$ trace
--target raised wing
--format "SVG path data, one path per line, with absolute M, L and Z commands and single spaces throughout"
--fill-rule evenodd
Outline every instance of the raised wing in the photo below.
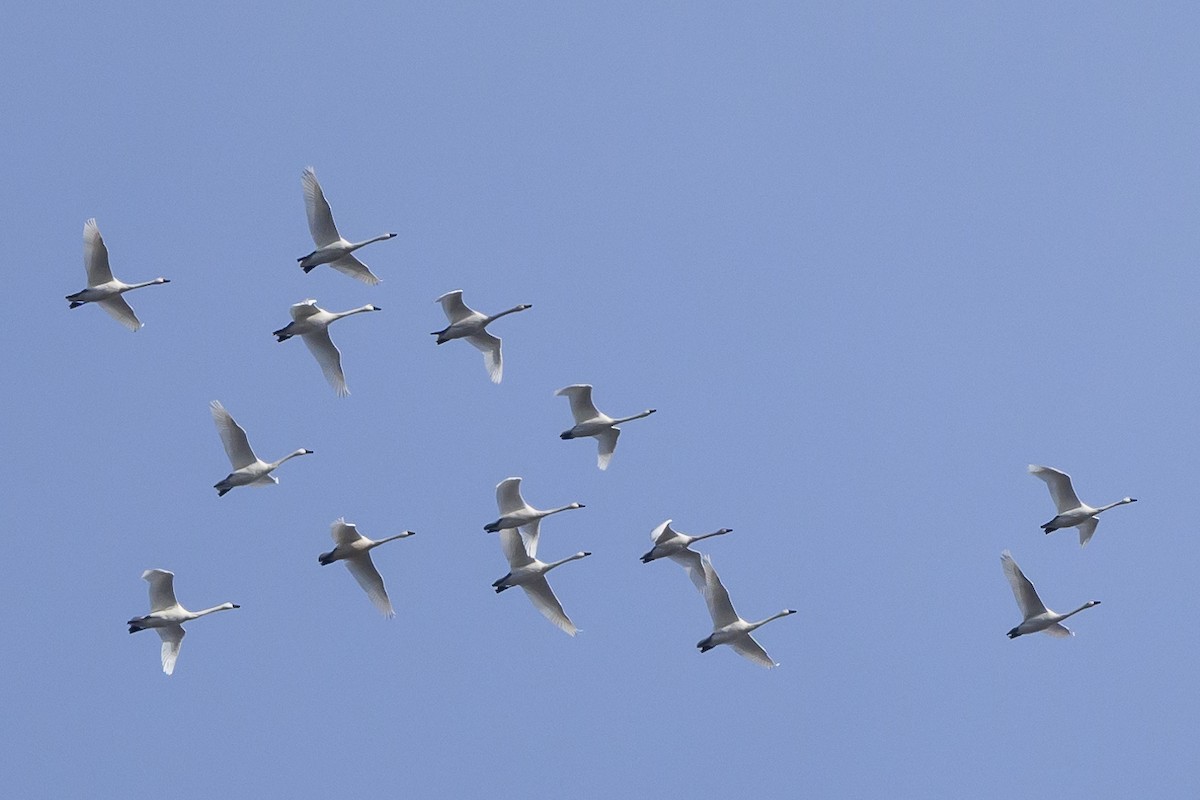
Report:
M 374 565 L 369 554 L 365 552 L 361 554 L 344 560 L 349 571 L 368 596 L 377 609 L 386 617 L 390 618 L 394 616 L 394 611 L 391 603 L 387 595 L 382 577 Z
M 502 549 L 511 569 L 517 569 L 532 563 L 533 557 L 529 554 L 523 536 L 515 529 L 504 529 L 499 532 Z
M 176 606 L 177 602 L 173 588 L 173 582 L 174 574 L 170 571 L 159 569 L 151 569 L 143 572 L 142 579 L 149 583 L 150 613 L 158 612 Z
M 113 280 L 113 276 L 110 268 L 108 252 L 97 226 L 95 219 L 88 219 L 85 224 L 83 232 L 84 256 L 84 262 L 89 287 L 94 287 Z
M 367 266 L 350 253 L 337 260 L 330 262 L 329 266 L 368 285 L 377 285 L 381 280 L 371 272 Z
M 686 549 L 667 556 L 669 559 L 682 566 L 697 589 L 701 594 L 705 596 L 707 582 L 702 563 L 702 558 L 700 554 L 690 549 Z
M 121 294 L 98 301 L 98 305 L 111 316 L 123 325 L 132 331 L 138 331 L 143 325 Z
M 527 506 L 520 492 L 521 477 L 509 477 L 499 483 L 496 488 L 496 497 L 499 511 L 502 516 L 524 510 Z
M 528 597 L 541 614 L 566 633 L 573 636 L 577 633 L 577 628 L 564 612 L 560 603 L 545 578 L 541 577 L 530 583 L 521 584 Z
M 1056 638 L 1068 638 L 1074 636 L 1074 633 L 1060 623 L 1056 623 L 1042 630 L 1044 632 Z
M 1082 505 L 1073 488 L 1070 476 L 1058 470 L 1048 467 L 1030 464 L 1028 468 L 1029 473 L 1044 481 L 1048 486 L 1059 514 L 1078 508 Z
M 746 634 L 728 643 L 736 652 L 749 660 L 765 668 L 769 669 L 779 666 L 777 662 L 773 661 L 766 652 L 750 634 Z
M 343 397 L 349 395 L 341 365 L 340 352 L 333 343 L 327 328 L 312 333 L 302 334 L 302 339 L 319 364 L 326 379 L 338 396 Z
M 705 578 L 704 597 L 715 629 L 721 628 L 738 621 L 739 617 L 733 607 L 727 591 L 713 567 L 709 555 L 702 555 L 702 568 Z
M 291 316 L 294 321 L 299 321 L 320 313 L 321 309 L 317 307 L 315 299 L 308 299 L 300 303 L 294 304 L 290 307 L 290 312 Z
M 526 550 L 531 558 L 536 558 L 540 536 L 540 523 L 541 519 L 537 518 L 520 526 L 519 529 L 525 544 Z
M 668 519 L 652 530 L 650 534 L 651 541 L 655 544 L 661 544 L 673 538 L 679 534 L 670 527 L 673 520 Z
M 311 236 L 318 248 L 329 246 L 342 238 L 337 230 L 330 207 L 325 198 L 323 192 L 312 167 L 307 167 L 302 174 L 302 183 L 306 205 L 307 218 Z
M 210 402 L 210 409 L 228 457 L 234 470 L 241 469 L 258 461 L 250 446 L 245 432 L 225 409 L 219 401 L 215 400 Z
M 1011 586 L 1017 603 L 1024 618 L 1028 619 L 1034 616 L 1045 613 L 1047 609 L 1038 596 L 1032 583 L 1025 577 L 1013 558 L 1010 552 L 1006 550 L 1002 554 L 1001 558 L 1003 570 Z
M 606 470 L 609 465 L 617 443 L 618 438 L 620 434 L 620 429 L 615 426 L 603 431 L 595 437 L 598 443 L 598 456 L 597 463 L 599 469 Z
M 342 517 L 338 519 L 331 524 L 331 535 L 332 539 L 336 545 L 348 545 L 352 544 L 360 539 L 365 538 L 357 530 L 356 526 L 352 523 L 347 523 Z
M 562 388 L 556 391 L 556 396 L 568 396 L 573 416 L 576 424 L 580 424 L 600 416 L 600 412 L 596 409 L 592 401 L 592 386 L 585 384 L 577 384 Z
M 500 383 L 502 379 L 502 340 L 486 331 L 465 337 L 468 342 L 483 353 L 485 366 L 493 383 Z
M 156 628 L 162 640 L 161 653 L 162 669 L 167 676 L 172 675 L 185 632 L 180 624 Z
M 1095 517 L 1090 517 L 1076 527 L 1079 534 L 1079 539 L 1081 547 L 1086 546 L 1095 532 L 1099 520 Z
M 462 302 L 462 289 L 445 293 L 435 301 L 440 303 L 448 320 L 452 325 L 461 322 L 477 313 Z

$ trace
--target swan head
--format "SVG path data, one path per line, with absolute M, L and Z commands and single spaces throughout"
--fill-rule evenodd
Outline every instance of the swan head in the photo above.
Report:
M 733 532 L 733 529 L 727 528 L 721 528 L 719 531 L 720 534 L 727 534 Z
M 393 232 L 389 232 L 389 233 L 384 234 L 383 238 L 386 239 L 395 238 L 398 234 Z
M 1138 500 L 1135 498 L 1130 497 L 1126 497 L 1121 501 L 1124 503 L 1130 503 L 1135 502 Z
M 300 455 L 313 454 L 314 451 L 307 449 L 300 449 L 295 451 L 295 455 Z
M 163 284 L 168 283 L 171 281 L 164 277 L 159 277 L 152 281 L 156 284 Z
M 592 555 L 592 552 L 588 551 L 582 551 L 576 555 L 578 558 L 582 558 L 587 557 Z
M 1091 600 L 1086 603 L 1084 607 L 1092 607 L 1101 604 L 1101 601 L 1095 600 Z
M 520 304 L 517 308 L 520 310 L 527 310 L 531 308 L 532 308 L 532 304 Z
M 227 603 L 223 604 L 223 608 L 230 609 L 237 609 L 241 607 L 239 604 L 232 603 L 231 601 Z
M 370 304 L 369 304 L 364 307 L 365 310 L 370 311 L 381 311 L 383 308 Z
M 567 507 L 571 509 L 576 509 L 585 508 L 585 505 L 577 502 L 573 502 Z

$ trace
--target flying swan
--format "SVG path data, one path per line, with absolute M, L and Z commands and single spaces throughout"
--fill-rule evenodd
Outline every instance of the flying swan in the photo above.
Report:
M 88 219 L 85 224 L 83 232 L 84 260 L 88 283 L 87 288 L 66 297 L 73 309 L 88 303 L 96 303 L 113 318 L 132 331 L 138 331 L 143 325 L 121 294 L 128 291 L 152 285 L 170 283 L 168 279 L 160 277 L 145 282 L 128 284 L 114 278 L 110 267 L 108 252 L 94 219 Z
M 159 568 L 143 571 L 142 578 L 149 583 L 150 615 L 132 618 L 127 622 L 130 634 L 149 629 L 155 629 L 162 639 L 161 656 L 162 669 L 166 675 L 172 675 L 185 632 L 181 624 L 219 611 L 240 608 L 240 606 L 230 602 L 195 612 L 188 611 L 177 602 L 173 587 L 174 573 Z
M 692 543 L 705 539 L 730 533 L 733 529 L 723 528 L 711 533 L 694 536 L 683 534 L 674 530 L 671 526 L 672 520 L 668 519 L 651 531 L 650 537 L 654 545 L 651 550 L 644 554 L 641 558 L 642 563 L 649 563 L 654 560 L 666 557 L 681 565 L 700 593 L 705 594 L 707 582 L 701 561 L 701 554 L 689 549 Z
M 328 332 L 328 326 L 338 320 L 355 314 L 382 310 L 378 307 L 370 304 L 342 312 L 329 312 L 317 306 L 313 298 L 290 306 L 290 312 L 293 321 L 284 327 L 272 333 L 280 343 L 299 334 L 319 364 L 327 380 L 338 396 L 345 396 L 349 394 L 341 364 L 341 353 L 333 343 Z
M 701 558 L 706 584 L 704 595 L 713 624 L 713 633 L 696 644 L 700 651 L 704 653 L 722 644 L 728 644 L 739 654 L 753 662 L 768 669 L 778 666 L 752 636 L 751 632 L 773 620 L 796 613 L 796 610 L 786 609 L 768 618 L 755 622 L 749 622 L 741 618 L 734 609 L 727 591 L 713 567 L 709 556 L 705 554 Z
M 1100 601 L 1093 600 L 1066 614 L 1059 614 L 1050 610 L 1043 604 L 1031 582 L 1025 577 L 1007 549 L 1001 555 L 1002 569 L 1011 586 L 1015 599 L 1024 618 L 1020 624 L 1006 633 L 1010 640 L 1022 635 L 1042 631 L 1055 637 L 1068 637 L 1074 635 L 1069 629 L 1062 625 L 1061 621 L 1083 610 L 1100 604 Z
M 385 240 L 395 237 L 396 233 L 387 233 L 359 242 L 351 242 L 343 238 L 338 231 L 328 204 L 312 167 L 308 167 L 303 171 L 302 182 L 305 197 L 307 217 L 310 232 L 317 249 L 305 256 L 297 259 L 306 274 L 320 264 L 327 264 L 337 270 L 369 285 L 376 285 L 381 281 L 370 269 L 353 255 L 354 251 L 373 242 Z
M 1030 464 L 1027 471 L 1046 483 L 1057 508 L 1057 516 L 1040 527 L 1048 534 L 1061 528 L 1076 527 L 1079 533 L 1080 546 L 1086 546 L 1095 531 L 1100 513 L 1120 505 L 1136 502 L 1135 498 L 1127 497 L 1099 508 L 1095 508 L 1081 502 L 1073 489 L 1070 475 L 1053 468 Z
M 567 505 L 546 510 L 539 510 L 527 504 L 522 497 L 520 489 L 521 477 L 509 477 L 496 485 L 496 498 L 500 515 L 498 519 L 484 526 L 485 532 L 495 532 L 511 528 L 519 528 L 526 537 L 534 539 L 538 536 L 541 519 L 564 511 L 585 508 L 583 504 L 573 502 Z
M 503 341 L 486 330 L 487 325 L 503 316 L 532 308 L 531 304 L 521 304 L 491 316 L 487 316 L 466 306 L 462 299 L 462 290 L 455 290 L 442 295 L 435 301 L 441 304 L 450 325 L 439 331 L 431 333 L 439 338 L 435 342 L 439 345 L 454 339 L 463 338 L 483 353 L 486 368 L 492 381 L 497 384 L 501 382 L 503 367 L 501 346 Z
M 388 542 L 414 535 L 414 531 L 407 531 L 379 540 L 372 540 L 360 534 L 353 523 L 347 523 L 344 518 L 340 518 L 331 525 L 331 535 L 335 545 L 332 551 L 320 554 L 318 563 L 328 565 L 340 560 L 344 561 L 349 571 L 379 611 L 387 618 L 394 617 L 395 613 L 386 591 L 382 577 L 372 562 L 370 550 Z
M 560 565 L 589 556 L 592 553 L 582 551 L 558 561 L 547 563 L 536 559 L 538 539 L 537 533 L 525 539 L 515 528 L 507 528 L 500 531 L 501 546 L 510 566 L 510 572 L 492 584 L 498 594 L 514 586 L 520 586 L 540 613 L 551 622 L 572 637 L 579 631 L 566 614 L 546 579 L 545 574 Z
M 263 486 L 279 483 L 270 473 L 286 461 L 294 457 L 314 453 L 307 449 L 299 449 L 274 462 L 265 462 L 258 458 L 251 449 L 245 432 L 234 420 L 218 400 L 213 400 L 210 404 L 211 413 L 234 471 L 213 486 L 218 490 L 218 496 L 222 496 L 235 487 L 248 485 Z
M 656 409 L 649 409 L 638 414 L 622 418 L 613 418 L 598 411 L 592 401 L 592 386 L 588 384 L 575 384 L 560 389 L 555 392 L 556 396 L 568 396 L 575 424 L 572 428 L 560 434 L 560 438 L 566 440 L 584 437 L 595 437 L 598 442 L 598 467 L 602 470 L 607 469 L 617 442 L 620 431 L 618 424 L 648 416 L 656 412 Z

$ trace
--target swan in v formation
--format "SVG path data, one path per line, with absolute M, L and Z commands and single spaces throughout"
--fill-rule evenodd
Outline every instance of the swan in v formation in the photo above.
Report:
M 255 455 L 250 446 L 245 431 L 235 421 L 219 401 L 213 400 L 210 404 L 211 413 L 225 449 L 234 471 L 213 486 L 218 490 L 218 496 L 222 496 L 237 486 L 263 486 L 278 483 L 278 479 L 269 474 L 286 461 L 294 457 L 313 453 L 312 449 L 298 449 L 274 462 L 264 462 Z
M 182 624 L 206 615 L 225 610 L 240 608 L 237 604 L 229 602 L 195 612 L 188 611 L 177 602 L 173 587 L 174 573 L 161 569 L 152 569 L 144 571 L 141 577 L 149 583 L 150 614 L 128 620 L 130 634 L 149 629 L 155 629 L 162 639 L 161 658 L 163 672 L 172 675 L 185 632 Z
M 330 207 L 311 166 L 303 171 L 302 184 L 305 198 L 307 218 L 311 236 L 317 249 L 307 255 L 297 259 L 303 270 L 307 273 L 321 264 L 326 264 L 339 271 L 369 285 L 376 285 L 381 281 L 370 269 L 353 255 L 355 251 L 371 243 L 396 237 L 396 233 L 387 233 L 359 242 L 351 242 L 342 237 L 337 228 Z
M 585 508 L 583 504 L 575 502 L 559 507 L 546 510 L 540 510 L 528 505 L 522 497 L 520 489 L 521 477 L 509 477 L 496 485 L 496 500 L 501 517 L 483 527 L 486 532 L 495 532 L 511 528 L 518 528 L 528 537 L 534 539 L 538 536 L 541 519 L 564 511 Z
M 704 597 L 713 623 L 713 633 L 696 644 L 702 654 L 722 644 L 727 644 L 739 654 L 751 661 L 768 669 L 778 666 L 752 636 L 751 632 L 773 620 L 796 613 L 795 609 L 787 609 L 757 622 L 750 622 L 743 619 L 736 613 L 726 590 L 712 565 L 710 557 L 706 554 L 701 556 L 702 569 L 705 577 Z
M 600 412 L 592 402 L 592 386 L 588 384 L 575 384 L 557 390 L 554 395 L 568 397 L 575 424 L 572 428 L 560 434 L 560 438 L 566 440 L 585 437 L 595 437 L 598 442 L 598 467 L 602 470 L 607 469 L 616 445 L 620 430 L 616 425 L 629 421 L 645 417 L 655 413 L 657 409 L 649 409 L 638 414 L 621 418 L 613 418 Z
M 349 394 L 341 364 L 341 353 L 333 343 L 328 332 L 328 326 L 337 320 L 359 313 L 381 311 L 379 307 L 369 304 L 343 312 L 329 312 L 317 306 L 313 298 L 290 306 L 290 312 L 293 321 L 273 333 L 279 343 L 297 335 L 301 336 L 306 345 L 317 361 L 327 380 L 338 396 L 345 396 Z
M 493 583 L 496 593 L 500 593 L 514 586 L 520 586 L 533 604 L 544 617 L 572 637 L 579 631 L 563 610 L 561 604 L 546 580 L 546 573 L 563 564 L 590 556 L 591 552 L 581 551 L 560 560 L 547 563 L 536 558 L 539 537 L 536 529 L 531 535 L 523 536 L 516 528 L 506 528 L 500 531 L 501 546 L 510 566 L 510 572 Z
M 1030 464 L 1027 471 L 1042 480 L 1047 484 L 1057 510 L 1057 516 L 1040 527 L 1048 534 L 1062 528 L 1077 527 L 1081 547 L 1086 545 L 1095 532 L 1100 513 L 1120 505 L 1136 502 L 1135 498 L 1127 497 L 1096 509 L 1080 501 L 1073 488 L 1070 476 L 1054 468 Z
M 162 277 L 140 283 L 128 284 L 114 278 L 110 267 L 108 252 L 94 219 L 88 219 L 83 229 L 84 261 L 88 284 L 87 288 L 66 297 L 73 309 L 88 303 L 95 303 L 128 329 L 137 332 L 143 325 L 122 295 L 131 290 L 152 285 L 170 283 L 169 279 Z
M 732 529 L 722 528 L 714 532 L 695 536 L 686 535 L 676 531 L 671 526 L 672 520 L 668 519 L 652 530 L 649 537 L 655 546 L 641 557 L 642 564 L 665 557 L 670 559 L 683 567 L 695 586 L 703 595 L 706 591 L 707 581 L 702 565 L 700 554 L 690 549 L 692 543 L 705 539 L 730 533 Z
M 522 304 L 490 316 L 485 315 L 465 305 L 462 299 L 462 290 L 454 290 L 439 297 L 435 302 L 440 303 L 450 325 L 439 331 L 432 332 L 431 335 L 437 336 L 436 344 L 440 345 L 451 340 L 459 338 L 464 339 L 483 353 L 486 368 L 492 381 L 497 384 L 501 382 L 503 369 L 502 356 L 502 340 L 486 330 L 487 325 L 503 316 L 532 308 L 531 304 Z
M 1060 614 L 1048 609 L 1040 599 L 1033 585 L 1024 575 L 1007 549 L 1001 555 L 1002 568 L 1011 586 L 1015 599 L 1024 618 L 1021 623 L 1006 633 L 1010 639 L 1023 635 L 1041 631 L 1056 637 L 1068 637 L 1074 635 L 1069 629 L 1062 625 L 1061 621 L 1083 610 L 1100 604 L 1100 601 L 1093 600 L 1066 614 Z
M 370 555 L 371 550 L 385 543 L 414 535 L 414 531 L 406 531 L 378 540 L 372 540 L 359 533 L 354 523 L 347 523 L 344 518 L 340 518 L 331 524 L 331 536 L 335 544 L 334 550 L 319 555 L 319 563 L 323 566 L 341 560 L 378 610 L 387 618 L 394 617 L 395 613 L 387 594 L 382 577 L 374 565 Z

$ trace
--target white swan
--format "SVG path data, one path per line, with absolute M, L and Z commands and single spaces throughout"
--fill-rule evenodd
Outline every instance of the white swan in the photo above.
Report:
M 89 287 L 66 297 L 72 309 L 88 303 L 96 303 L 111 316 L 130 330 L 137 331 L 143 326 L 132 309 L 121 295 L 127 291 L 152 285 L 170 283 L 168 279 L 161 277 L 140 283 L 128 284 L 114 278 L 110 267 L 108 252 L 94 219 L 88 219 L 85 224 L 83 232 L 84 252 L 84 262 Z
M 335 321 L 354 314 L 382 310 L 378 307 L 370 304 L 342 312 L 329 312 L 317 306 L 315 300 L 309 299 L 289 307 L 293 321 L 283 328 L 273 332 L 280 343 L 299 334 L 320 366 L 327 380 L 339 397 L 349 395 L 341 364 L 340 352 L 333 343 L 328 332 L 328 326 Z
M 1116 506 L 1136 502 L 1135 498 L 1127 497 L 1099 508 L 1095 508 L 1081 502 L 1073 489 L 1070 476 L 1056 469 L 1030 464 L 1027 471 L 1045 482 L 1056 505 L 1057 516 L 1040 527 L 1048 534 L 1060 528 L 1074 527 L 1078 529 L 1081 548 L 1086 545 L 1093 535 L 1098 523 L 1097 515 Z
M 370 551 L 384 543 L 414 535 L 414 531 L 407 531 L 379 540 L 372 540 L 358 533 L 356 526 L 340 518 L 331 525 L 331 535 L 335 545 L 334 550 L 319 555 L 319 563 L 324 566 L 339 560 L 345 561 L 347 568 L 378 610 L 387 618 L 394 617 L 394 611 L 380 574 L 372 562 Z
M 174 573 L 160 569 L 151 569 L 143 572 L 142 578 L 148 582 L 151 613 L 145 616 L 135 617 L 127 622 L 130 634 L 149 629 L 156 629 L 162 639 L 161 656 L 162 670 L 168 675 L 172 675 L 185 632 L 181 624 L 218 611 L 240 608 L 240 606 L 230 602 L 195 612 L 188 611 L 177 602 L 173 587 Z
M 671 527 L 672 520 L 668 519 L 652 530 L 650 537 L 654 547 L 640 558 L 643 564 L 665 557 L 669 558 L 682 566 L 698 590 L 703 594 L 706 590 L 707 583 L 701 561 L 701 554 L 690 549 L 691 544 L 700 540 L 730 533 L 733 529 L 723 528 L 711 533 L 694 536 L 679 533 Z
M 796 613 L 796 610 L 786 609 L 768 618 L 755 622 L 749 622 L 741 618 L 734 609 L 726 590 L 712 566 L 710 557 L 706 554 L 701 557 L 702 567 L 706 580 L 705 598 L 714 628 L 713 633 L 696 644 L 702 654 L 722 644 L 728 644 L 738 653 L 753 662 L 768 669 L 778 666 L 751 635 L 752 631 L 773 620 Z
M 501 383 L 503 367 L 501 346 L 503 341 L 486 330 L 487 325 L 503 316 L 532 308 L 531 304 L 522 304 L 490 316 L 485 315 L 466 306 L 462 299 L 462 290 L 455 290 L 442 295 L 435 301 L 441 304 L 450 325 L 440 331 L 430 334 L 438 337 L 436 341 L 438 345 L 457 338 L 463 338 L 483 353 L 485 366 L 493 383 Z
M 501 545 L 510 566 L 510 572 L 492 584 L 498 594 L 514 586 L 520 586 L 540 613 L 562 630 L 573 637 L 579 630 L 567 616 L 545 577 L 548 571 L 568 562 L 590 556 L 590 552 L 580 552 L 558 561 L 547 563 L 536 559 L 537 543 L 538 539 L 536 533 L 527 540 L 515 528 L 506 528 L 500 532 Z
M 540 520 L 546 517 L 563 511 L 584 508 L 583 504 L 573 502 L 567 505 L 546 510 L 539 510 L 525 503 L 520 491 L 521 477 L 509 477 L 497 484 L 496 489 L 497 503 L 501 517 L 483 527 L 486 532 L 495 532 L 510 528 L 520 528 L 527 538 L 533 541 L 532 547 L 536 552 L 536 538 L 539 532 Z
M 1068 637 L 1074 634 L 1060 623 L 1067 618 L 1088 608 L 1100 604 L 1100 601 L 1090 601 L 1066 614 L 1059 614 L 1050 610 L 1043 604 L 1031 582 L 1026 578 L 1012 557 L 1010 551 L 1004 550 L 1001 556 L 1003 570 L 1011 586 L 1015 599 L 1024 618 L 1022 622 L 1006 634 L 1011 639 L 1023 635 L 1041 631 L 1056 637 Z
M 309 229 L 317 249 L 305 256 L 297 259 L 304 272 L 309 272 L 317 266 L 326 263 L 337 270 L 370 285 L 377 285 L 381 280 L 371 272 L 368 267 L 353 255 L 354 251 L 373 242 L 385 240 L 395 237 L 396 233 L 388 233 L 360 242 L 351 242 L 343 238 L 338 231 L 328 204 L 312 167 L 304 169 L 302 179 Z
M 211 413 L 234 471 L 213 486 L 218 490 L 218 496 L 222 496 L 233 488 L 246 485 L 262 486 L 279 483 L 270 473 L 286 461 L 294 457 L 314 453 L 307 449 L 299 449 L 274 462 L 264 462 L 255 455 L 250 446 L 245 432 L 234 420 L 218 400 L 213 400 L 210 404 Z
M 613 418 L 598 411 L 592 401 L 592 386 L 587 384 L 576 384 L 556 390 L 556 396 L 565 396 L 569 398 L 572 413 L 576 424 L 570 429 L 560 434 L 560 438 L 565 440 L 584 437 L 595 437 L 598 442 L 598 467 L 602 470 L 607 469 L 617 442 L 620 431 L 618 424 L 648 416 L 656 412 L 654 408 L 625 418 Z

